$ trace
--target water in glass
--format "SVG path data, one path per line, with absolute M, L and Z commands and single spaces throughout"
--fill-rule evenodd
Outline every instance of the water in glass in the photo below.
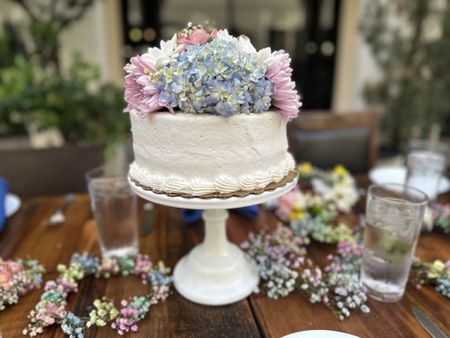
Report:
M 367 287 L 369 296 L 381 301 L 390 302 L 399 300 L 404 292 L 420 230 L 426 203 L 426 195 L 420 191 L 401 185 L 389 185 L 385 186 L 373 186 L 369 191 L 366 212 L 366 227 L 364 235 L 364 247 L 361 274 L 362 283 Z M 416 194 L 415 198 L 411 198 L 410 194 Z
M 92 208 L 97 225 L 97 227 L 102 255 L 106 257 L 132 255 L 137 254 L 138 250 L 138 238 L 137 197 L 132 192 L 127 181 L 125 174 L 107 173 L 104 168 L 99 168 L 88 173 L 88 184 Z
M 425 192 L 430 200 L 434 200 L 438 193 L 439 184 L 446 167 L 446 160 L 448 153 L 448 148 L 445 144 L 434 142 L 427 140 L 412 140 L 409 145 L 409 149 L 407 157 L 407 175 L 405 184 L 407 185 Z

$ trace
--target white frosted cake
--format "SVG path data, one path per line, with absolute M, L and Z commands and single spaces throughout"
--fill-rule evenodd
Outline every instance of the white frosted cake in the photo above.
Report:
M 295 163 L 287 148 L 286 123 L 297 116 L 301 105 L 291 77 L 292 71 L 288 54 L 283 51 L 272 51 L 268 48 L 257 51 L 246 36 L 234 38 L 225 31 L 189 25 L 186 29 L 176 35 L 169 41 L 162 41 L 160 48 L 150 48 L 147 53 L 132 58 L 125 68 L 125 99 L 128 104 L 125 111 L 130 113 L 135 161 L 130 165 L 129 175 L 132 182 L 146 190 L 174 196 L 212 198 L 217 197 L 243 196 L 281 187 L 296 178 Z
M 284 185 L 295 177 L 295 163 L 291 155 L 287 152 L 286 122 L 278 112 L 271 111 L 258 114 L 240 114 L 227 117 L 205 114 L 204 115 L 160 113 L 143 118 L 132 114 L 131 116 L 135 161 L 131 165 L 129 174 L 134 183 L 158 193 L 198 196 L 217 196 L 244 195 L 263 191 L 267 187 L 274 188 L 282 181 Z

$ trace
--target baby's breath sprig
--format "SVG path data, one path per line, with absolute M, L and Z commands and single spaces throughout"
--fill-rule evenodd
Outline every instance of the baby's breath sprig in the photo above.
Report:
M 304 258 L 305 252 L 302 239 L 298 237 L 293 236 L 292 230 L 286 227 L 279 226 L 272 233 L 264 232 L 257 234 L 251 233 L 247 241 L 242 243 L 241 246 L 247 253 L 251 257 L 256 261 L 263 287 L 269 297 L 275 299 L 286 296 L 291 293 L 294 289 L 295 282 L 298 276 L 296 269 L 302 264 Z
M 59 324 L 63 332 L 71 338 L 84 338 L 84 329 L 94 326 L 105 326 L 109 324 L 120 335 L 130 332 L 139 331 L 138 322 L 146 317 L 151 306 L 163 301 L 168 297 L 172 280 L 169 269 L 165 267 L 163 263 L 154 264 L 147 255 L 141 255 L 122 257 L 96 258 L 85 253 L 72 255 L 70 266 L 58 265 L 59 276 L 54 280 L 48 281 L 40 300 L 29 315 L 30 322 L 23 333 L 32 337 L 44 332 L 45 327 L 55 324 Z M 149 293 L 145 296 L 137 296 L 121 301 L 121 310 L 116 308 L 113 301 L 105 298 L 95 300 L 92 309 L 87 318 L 80 317 L 67 310 L 67 299 L 69 294 L 78 292 L 78 284 L 84 277 L 93 276 L 100 278 L 108 278 L 119 275 L 124 276 L 139 276 L 144 284 L 149 284 Z
M 432 216 L 433 226 L 437 228 L 437 229 L 441 229 L 444 233 L 449 234 L 450 234 L 450 203 L 443 204 L 439 203 L 435 203 L 432 207 Z
M 366 305 L 367 297 L 367 291 L 360 281 L 359 277 L 359 273 L 361 262 L 362 248 L 360 244 L 353 242 L 340 242 L 338 245 L 338 255 L 328 255 L 329 264 L 322 269 L 316 265 L 310 260 L 305 260 L 306 264 L 301 275 L 300 290 L 307 293 L 310 301 L 314 303 L 321 302 L 328 306 L 341 321 L 349 317 L 352 311 L 358 309 L 364 313 L 370 312 L 370 308 Z
M 417 288 L 421 288 L 422 285 L 427 284 L 434 286 L 436 291 L 442 294 L 445 298 L 450 298 L 450 259 L 445 263 L 440 260 L 436 260 L 432 263 L 426 263 L 418 261 L 413 263 L 413 279 L 415 282 Z
M 119 311 L 115 307 L 113 301 L 104 297 L 101 299 L 96 299 L 93 304 L 94 308 L 89 314 L 89 319 L 86 323 L 86 327 L 97 326 L 105 326 L 109 322 L 115 319 L 119 315 Z
M 4 310 L 6 306 L 16 304 L 20 297 L 39 287 L 42 282 L 42 275 L 44 272 L 43 266 L 36 261 L 31 259 L 27 260 L 17 259 L 19 260 L 7 260 L 5 261 L 0 258 L 0 311 Z
M 246 251 L 248 255 L 256 261 L 263 289 L 268 297 L 275 299 L 286 296 L 294 292 L 300 292 L 306 295 L 311 303 L 322 303 L 328 306 L 340 320 L 348 318 L 353 310 L 358 309 L 366 313 L 370 311 L 366 304 L 367 299 L 366 290 L 360 283 L 359 276 L 360 257 L 362 253 L 361 246 L 355 242 L 342 242 L 338 244 L 338 254 L 329 256 L 330 263 L 323 269 L 306 256 L 306 252 L 304 238 L 297 235 L 291 228 L 284 226 L 279 226 L 272 233 L 264 232 L 257 234 L 251 233 L 246 241 L 240 246 Z

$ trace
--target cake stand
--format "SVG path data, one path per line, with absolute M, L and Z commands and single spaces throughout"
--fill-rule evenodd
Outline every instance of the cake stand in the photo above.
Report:
M 193 209 L 204 209 L 203 216 L 205 227 L 205 237 L 203 242 L 195 247 L 176 264 L 174 271 L 174 285 L 178 292 L 187 299 L 193 302 L 205 305 L 223 305 L 233 303 L 245 298 L 255 290 L 259 282 L 259 277 L 256 264 L 250 259 L 234 244 L 228 241 L 226 233 L 226 222 L 228 215 L 227 209 L 259 204 L 278 197 L 290 191 L 298 183 L 296 179 L 274 190 L 242 197 L 232 197 L 224 199 L 214 198 L 208 199 L 176 197 L 171 197 L 164 194 L 157 194 L 139 187 L 129 178 L 131 189 L 142 198 L 155 203 L 178 208 Z

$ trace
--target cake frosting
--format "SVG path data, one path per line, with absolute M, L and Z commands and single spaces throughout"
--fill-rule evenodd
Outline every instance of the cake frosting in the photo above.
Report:
M 131 165 L 129 175 L 135 182 L 156 192 L 174 194 L 198 196 L 214 194 L 227 194 L 258 191 L 274 183 L 281 182 L 295 167 L 295 162 L 287 150 L 286 121 L 277 112 L 270 111 L 259 114 L 238 114 L 227 118 L 209 114 L 173 114 L 166 112 L 151 115 L 147 117 L 141 117 L 134 114 L 130 115 L 132 125 L 133 145 L 135 160 Z

